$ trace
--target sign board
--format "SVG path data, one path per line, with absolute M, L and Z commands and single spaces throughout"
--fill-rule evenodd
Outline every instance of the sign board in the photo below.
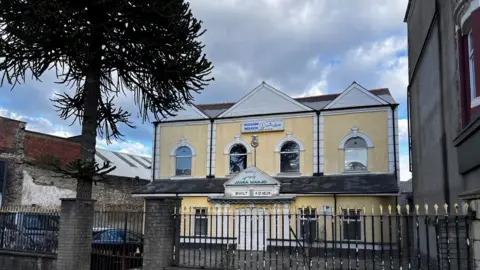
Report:
M 248 196 L 250 195 L 249 191 L 234 191 L 233 194 L 233 196 Z
M 275 131 L 283 131 L 284 129 L 284 120 L 267 120 L 263 121 L 253 121 L 243 122 L 242 125 L 242 133 L 262 132 Z
M 264 190 L 266 191 L 254 191 L 253 195 L 256 196 L 270 196 L 274 195 L 272 193 L 272 191 L 268 191 Z
M 236 185 L 258 185 L 273 184 L 268 180 L 266 176 L 261 173 L 257 173 L 259 171 L 253 168 L 247 168 L 241 173 L 235 177 L 234 182 L 231 184 Z

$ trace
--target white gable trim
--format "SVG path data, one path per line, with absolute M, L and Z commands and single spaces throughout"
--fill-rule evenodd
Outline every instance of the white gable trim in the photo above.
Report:
M 236 108 L 244 102 L 250 97 L 252 96 L 263 88 L 269 89 L 272 93 L 276 94 L 281 97 L 293 104 L 301 108 L 306 111 L 310 111 L 313 109 L 297 101 L 291 97 L 280 91 L 271 86 L 264 82 L 262 82 L 262 83 L 251 91 L 231 107 L 219 115 L 218 114 L 217 118 L 221 118 L 235 110 Z
M 375 95 L 366 89 L 355 82 L 354 82 L 336 98 L 327 105 L 324 109 L 331 109 L 336 104 L 344 97 L 350 92 L 356 89 L 361 91 L 368 96 L 383 105 L 390 104 L 381 98 Z
M 176 115 L 164 118 L 163 120 L 170 121 L 176 121 L 180 120 L 185 121 L 185 120 L 202 119 L 208 119 L 210 118 L 195 106 L 196 105 L 190 104 L 185 104 L 182 109 L 179 110 L 174 113 Z M 187 110 L 191 110 L 195 115 L 188 115 Z
M 299 145 L 300 151 L 304 151 L 305 150 L 303 144 L 300 139 L 299 139 L 291 134 L 292 133 L 287 133 L 287 136 L 283 138 L 278 141 L 275 148 L 275 152 L 280 152 L 281 150 L 281 148 L 286 142 L 291 141 L 295 142 Z
M 241 144 L 242 145 L 246 148 L 247 152 L 247 153 L 251 153 L 251 148 L 249 144 L 245 141 L 241 139 L 240 140 L 240 135 L 235 135 L 234 137 L 235 139 L 229 143 L 227 145 L 224 150 L 224 154 L 227 155 L 229 155 L 232 147 L 237 144 Z
M 184 146 L 188 147 L 192 152 L 192 156 L 195 156 L 196 154 L 194 147 L 191 144 L 187 143 L 185 138 L 182 138 L 179 143 L 175 144 L 173 148 L 172 148 L 170 152 L 170 156 L 175 156 L 176 154 L 177 149 Z
M 344 150 L 345 148 L 345 143 L 350 139 L 359 137 L 365 140 L 368 148 L 373 148 L 374 146 L 372 140 L 365 134 L 358 132 L 358 128 L 357 127 L 353 127 L 351 133 L 346 135 L 341 141 L 339 145 L 339 150 Z

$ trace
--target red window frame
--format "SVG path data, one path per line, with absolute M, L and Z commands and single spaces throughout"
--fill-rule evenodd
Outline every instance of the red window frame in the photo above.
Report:
M 459 30 L 457 34 L 458 40 L 459 65 L 460 81 L 460 91 L 461 95 L 460 104 L 461 109 L 460 111 L 462 128 L 466 127 L 474 118 L 480 117 L 480 105 L 473 107 L 471 106 L 472 96 L 471 98 L 470 75 L 470 70 L 469 63 L 470 59 L 469 50 L 468 36 L 471 30 L 474 55 L 474 68 L 476 97 L 480 99 L 480 24 L 480 8 L 477 9 L 470 14 L 470 22 L 471 28 L 467 31 Z

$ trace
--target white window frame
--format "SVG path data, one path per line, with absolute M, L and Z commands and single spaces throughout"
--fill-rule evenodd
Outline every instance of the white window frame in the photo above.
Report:
M 232 173 L 230 166 L 231 156 L 245 156 L 245 168 L 243 168 L 244 170 L 247 166 L 248 168 L 248 153 L 249 153 L 247 148 L 241 143 L 236 143 L 238 144 L 234 144 L 230 149 L 230 152 L 228 156 L 228 160 L 229 174 L 231 175 L 238 174 L 233 172 Z M 234 147 L 238 145 L 243 146 L 245 148 L 246 152 L 242 154 L 232 154 L 231 152 Z
M 207 237 L 209 232 L 209 223 L 208 208 L 206 207 L 196 207 L 194 208 L 193 209 L 193 217 L 192 228 L 193 236 L 198 237 Z M 202 220 L 204 219 L 207 220 L 206 225 L 206 233 L 204 234 L 197 234 L 195 230 L 196 224 L 197 219 Z M 200 211 L 205 210 L 205 215 L 202 215 Z M 199 212 L 199 214 L 197 214 L 197 209 Z M 203 228 L 204 227 L 200 228 L 203 229 Z
M 353 139 L 361 139 L 365 141 L 366 147 L 358 148 L 348 148 L 344 146 L 344 172 L 347 173 L 357 173 L 368 172 L 368 142 L 363 139 L 362 137 L 358 137 L 356 138 L 351 138 L 346 141 L 345 144 L 345 146 L 348 142 L 349 141 Z M 347 170 L 345 165 L 346 157 L 346 151 L 349 150 L 365 150 L 366 152 L 366 164 L 363 164 L 366 166 L 366 170 Z
M 175 162 L 174 175 L 177 177 L 190 177 L 192 176 L 193 164 L 193 152 L 191 148 L 187 146 L 181 146 L 176 149 L 176 152 L 183 147 L 184 147 L 190 150 L 191 154 L 187 156 L 177 155 L 177 153 L 175 153 Z M 189 175 L 185 174 L 179 175 L 177 173 L 177 159 L 179 158 L 190 158 L 190 173 Z
M 467 37 L 468 41 L 468 47 L 469 67 L 469 74 L 470 88 L 471 100 L 473 100 L 477 99 L 476 89 L 475 72 L 474 54 L 474 50 L 472 36 L 472 31 L 470 30 Z M 472 107 L 475 107 L 473 103 L 472 101 Z
M 353 242 L 362 241 L 364 236 L 363 231 L 363 220 L 364 216 L 361 209 L 356 209 L 356 211 L 359 215 L 359 219 L 350 219 L 350 217 L 349 212 L 346 218 L 344 212 L 349 211 L 355 211 L 355 209 L 348 209 L 343 208 L 342 211 L 341 215 L 342 229 L 343 231 L 341 232 L 342 236 L 342 241 L 348 241 Z M 360 235 L 359 239 L 347 239 L 345 233 L 345 229 L 344 225 L 349 223 L 350 222 L 360 223 Z
M 319 224 L 320 226 L 318 209 L 310 207 L 306 207 L 304 208 L 298 208 L 298 215 L 297 234 L 297 238 L 300 239 L 305 239 L 303 238 L 302 229 L 302 222 L 315 222 L 316 227 L 315 225 L 316 230 L 314 233 L 316 234 L 314 240 L 318 240 L 320 232 Z M 310 217 L 310 215 L 314 216 L 315 217 Z M 315 211 L 313 215 L 312 214 L 313 211 Z M 309 217 L 304 217 L 307 216 Z
M 279 161 L 280 159 L 280 174 L 300 174 L 301 172 L 301 154 L 300 154 L 303 148 L 303 146 L 296 141 L 294 140 L 290 140 L 286 141 L 281 145 L 279 153 L 280 155 Z M 298 154 L 298 171 L 292 172 L 294 171 L 288 172 L 282 172 L 282 154 L 292 154 L 294 153 Z M 285 144 L 290 143 L 290 142 L 293 143 L 297 144 L 299 150 L 297 151 L 283 151 L 281 150 Z

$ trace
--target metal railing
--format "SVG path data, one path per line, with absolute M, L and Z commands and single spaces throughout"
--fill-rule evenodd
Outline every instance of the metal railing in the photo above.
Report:
M 335 210 L 329 206 L 290 208 L 259 208 L 235 206 L 227 208 L 201 208 L 177 209 L 174 214 L 176 239 L 173 248 L 173 265 L 225 269 L 449 269 L 472 269 L 471 242 L 469 231 L 471 218 L 467 207 L 456 205 L 450 210 L 446 205 L 440 211 L 436 205 L 429 211 L 427 206 L 420 208 L 400 207 L 340 207 Z
M 6 250 L 23 251 L 49 253 L 56 253 L 58 244 L 59 218 L 59 209 L 50 209 L 30 207 L 8 207 L 6 208 L 0 208 L 0 249 Z
M 97 270 L 130 269 L 141 268 L 143 262 L 143 258 L 144 212 L 108 211 L 96 211 L 94 218 L 94 227 L 92 235 L 92 251 L 91 270 Z

